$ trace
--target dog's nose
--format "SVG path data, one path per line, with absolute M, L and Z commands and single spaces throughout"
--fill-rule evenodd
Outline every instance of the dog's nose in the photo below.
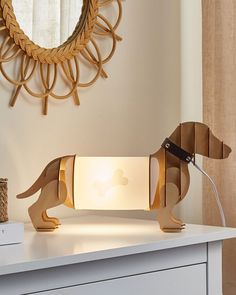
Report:
M 225 144 L 223 146 L 223 158 L 227 158 L 231 152 L 232 151 L 230 147 Z

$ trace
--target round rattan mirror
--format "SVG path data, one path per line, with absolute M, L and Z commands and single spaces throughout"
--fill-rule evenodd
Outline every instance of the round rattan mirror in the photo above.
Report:
M 81 87 L 87 87 L 91 85 L 100 77 L 107 78 L 107 75 L 102 66 L 110 60 L 113 55 L 116 48 L 116 43 L 122 39 L 116 34 L 116 30 L 120 22 L 122 13 L 121 0 L 83 0 L 83 5 L 79 19 L 72 34 L 65 42 L 54 48 L 44 48 L 33 42 L 24 32 L 21 28 L 15 16 L 12 0 L 0 0 L 0 71 L 7 81 L 15 86 L 15 90 L 10 102 L 10 106 L 14 106 L 21 90 L 24 89 L 29 94 L 34 97 L 42 99 L 42 110 L 43 114 L 47 114 L 49 97 L 56 99 L 65 99 L 72 96 L 76 105 L 80 105 L 78 90 Z M 89 81 L 80 81 L 82 64 L 86 64 L 90 69 L 95 70 L 93 77 L 89 77 Z M 114 6 L 115 3 L 117 7 L 117 17 L 113 24 L 101 13 Z M 104 57 L 100 49 L 99 44 L 103 38 L 113 41 L 110 50 Z M 67 82 L 68 89 L 67 93 L 57 93 L 57 85 L 62 79 Z M 13 73 L 9 74 L 7 68 L 10 63 L 17 63 L 19 69 Z M 33 83 L 36 78 L 37 83 Z M 37 89 L 35 89 L 35 84 L 37 84 Z

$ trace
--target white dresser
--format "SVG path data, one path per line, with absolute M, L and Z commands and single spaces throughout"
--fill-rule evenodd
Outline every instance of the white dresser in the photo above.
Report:
M 37 294 L 38 291 L 42 295 L 54 294 L 110 295 L 142 295 L 148 293 L 162 295 L 222 295 L 222 277 L 221 260 L 222 240 L 236 237 L 236 229 L 193 225 L 187 225 L 185 230 L 180 233 L 164 233 L 160 231 L 158 223 L 153 221 L 95 216 L 91 215 L 62 220 L 62 226 L 57 231 L 50 233 L 36 233 L 31 225 L 26 225 L 25 240 L 22 245 L 0 246 L 0 295 L 21 294 Z

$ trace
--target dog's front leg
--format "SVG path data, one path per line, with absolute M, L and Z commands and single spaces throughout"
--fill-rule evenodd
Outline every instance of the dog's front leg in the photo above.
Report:
M 162 202 L 160 203 L 164 204 L 158 209 L 158 212 L 157 219 L 160 224 L 160 227 L 163 231 L 168 232 L 174 232 L 181 231 L 184 227 L 184 225 L 181 220 L 175 219 L 175 218 L 172 213 L 172 210 L 179 200 L 179 192 L 178 188 L 175 184 L 171 183 L 166 183 L 166 185 L 161 188 L 160 197 L 161 195 Z

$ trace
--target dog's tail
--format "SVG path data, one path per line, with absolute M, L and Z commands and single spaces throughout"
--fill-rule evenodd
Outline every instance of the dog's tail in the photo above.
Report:
M 40 189 L 46 185 L 53 180 L 58 179 L 58 171 L 60 163 L 61 158 L 57 158 L 50 162 L 45 168 L 41 174 L 38 178 L 29 189 L 24 192 L 17 195 L 16 198 L 21 199 L 29 197 L 34 194 Z M 58 169 L 54 169 L 48 173 L 47 173 L 51 165 L 55 163 L 57 160 L 58 162 Z

